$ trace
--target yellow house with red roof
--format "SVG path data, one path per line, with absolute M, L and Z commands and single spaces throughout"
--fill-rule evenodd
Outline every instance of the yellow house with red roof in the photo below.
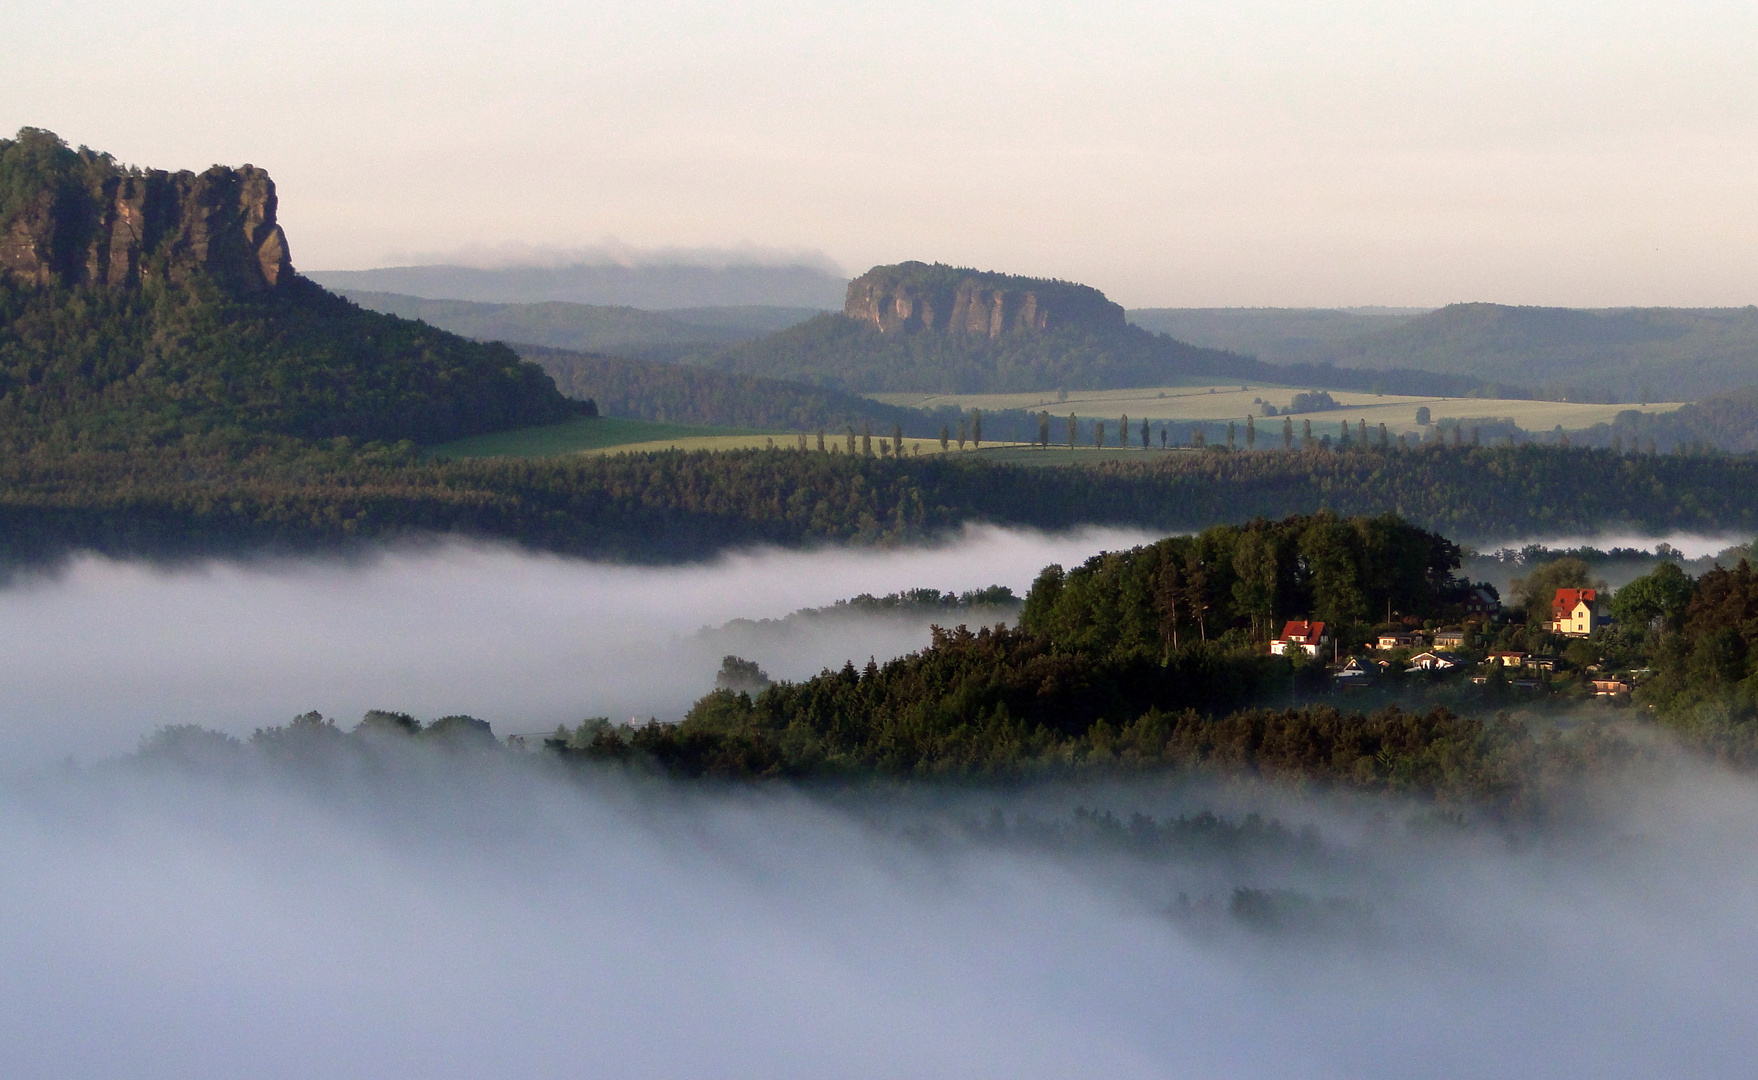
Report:
M 1551 629 L 1555 632 L 1568 636 L 1585 637 L 1591 634 L 1598 624 L 1595 608 L 1597 590 L 1589 588 L 1585 589 L 1558 588 L 1553 599 Z

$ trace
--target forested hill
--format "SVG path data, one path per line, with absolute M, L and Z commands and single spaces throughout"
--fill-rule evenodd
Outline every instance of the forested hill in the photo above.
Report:
M 1758 308 L 1695 309 L 1643 308 L 1592 310 L 1471 303 L 1452 305 L 1358 339 L 1334 351 L 1335 362 L 1358 368 L 1409 368 L 1457 374 L 1565 391 L 1576 400 L 1688 400 L 1758 382 Z
M 542 366 L 566 396 L 593 401 L 607 415 L 717 426 L 839 432 L 850 426 L 889 435 L 900 424 L 907 436 L 932 438 L 944 423 L 958 424 L 957 417 L 944 418 L 918 410 L 887 405 L 858 396 L 807 384 L 665 363 L 521 344 L 514 347 L 525 358 Z
M 49 132 L 25 129 L 13 140 L 0 140 L 0 435 L 9 451 L 36 453 L 200 445 L 239 447 L 277 438 L 431 442 L 564 418 L 576 411 L 540 369 L 504 346 L 477 343 L 425 325 L 363 310 L 296 275 L 276 213 L 275 187 L 263 169 L 214 167 L 199 175 L 136 169 L 84 148 L 75 151 Z
M 1362 371 L 1307 364 L 1279 366 L 1234 353 L 1194 346 L 1127 323 L 1123 309 L 1087 286 L 916 263 L 874 269 L 850 283 L 844 313 L 823 315 L 758 341 L 686 352 L 682 360 L 731 372 L 799 381 L 856 392 L 986 393 L 1143 387 L 1173 384 L 1192 376 L 1436 396 L 1465 396 L 1483 389 L 1481 380 L 1460 375 L 1405 371 Z

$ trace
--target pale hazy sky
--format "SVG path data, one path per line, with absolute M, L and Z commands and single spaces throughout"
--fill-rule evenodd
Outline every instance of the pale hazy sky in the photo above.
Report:
M 911 257 L 1088 281 L 1129 306 L 1508 303 L 1735 305 L 1758 301 L 1758 4 L 1727 2 L 1253 2 L 1154 3 L 918 2 L 383 3 L 379 2 L 14 3 L 0 22 L 0 129 L 39 125 L 136 163 L 171 168 L 255 162 L 276 177 L 296 265 L 308 269 L 360 268 L 481 245 L 583 246 L 613 238 L 638 247 L 742 245 L 821 252 L 850 271 Z

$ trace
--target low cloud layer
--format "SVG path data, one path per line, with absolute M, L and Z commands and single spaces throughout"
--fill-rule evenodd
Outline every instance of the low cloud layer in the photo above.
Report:
M 729 639 L 697 632 L 738 618 L 771 619 L 859 594 L 927 587 L 960 591 L 1001 583 L 1023 593 L 1041 566 L 1143 542 L 1141 534 L 1095 531 L 1059 536 L 976 528 L 946 546 L 890 551 L 763 552 L 734 555 L 709 564 L 661 569 L 609 566 L 491 547 L 457 545 L 391 553 L 356 562 L 290 560 L 255 564 L 215 563 L 168 571 L 142 565 L 83 558 L 53 577 L 22 581 L 0 591 L 0 685 L 0 753 L 16 766 L 73 755 L 82 760 L 126 750 L 159 724 L 195 723 L 241 735 L 311 709 L 352 722 L 371 707 L 404 710 L 428 717 L 463 712 L 490 720 L 500 734 L 543 731 L 590 716 L 675 719 L 712 684 Z M 820 634 L 740 635 L 737 644 L 775 677 L 800 678 L 851 659 L 886 658 L 927 644 L 927 620 L 841 620 Z
M 1758 949 L 1749 901 L 1758 877 L 1758 802 L 1750 782 L 1676 764 L 1597 793 L 1541 829 L 1427 821 L 1406 804 L 1322 799 L 1236 786 L 808 796 L 787 789 L 687 790 L 519 761 L 431 753 L 304 777 L 254 763 L 198 772 L 158 763 L 0 783 L 0 1056 L 10 1077 L 830 1077 L 1609 1077 L 1742 1077 L 1758 1047 L 1758 1009 L 1748 988 Z M 1299 843 L 1226 851 L 1195 844 L 1148 853 L 1096 841 L 1045 847 L 1014 822 L 1068 820 L 1076 802 L 1163 818 L 1215 804 L 1235 824 L 1252 808 L 1279 816 Z M 1346 901 L 1349 918 L 1306 925 L 1242 918 L 1228 897 L 1238 886 Z

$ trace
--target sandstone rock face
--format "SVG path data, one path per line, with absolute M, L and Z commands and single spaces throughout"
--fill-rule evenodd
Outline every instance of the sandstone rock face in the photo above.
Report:
M 942 265 L 910 262 L 874 268 L 849 283 L 844 313 L 885 333 L 932 331 L 995 338 L 1014 331 L 1041 332 L 1054 327 L 1083 324 L 1112 330 L 1126 326 L 1125 309 L 1109 300 L 1099 290 L 1073 283 L 981 272 Z
M 201 174 L 113 167 L 107 159 L 85 158 L 83 176 L 46 184 L 0 228 L 0 272 L 39 283 L 131 286 L 154 278 L 181 282 L 202 272 L 236 289 L 253 293 L 273 289 L 293 276 L 287 241 L 276 219 L 275 184 L 263 169 L 214 167 Z

